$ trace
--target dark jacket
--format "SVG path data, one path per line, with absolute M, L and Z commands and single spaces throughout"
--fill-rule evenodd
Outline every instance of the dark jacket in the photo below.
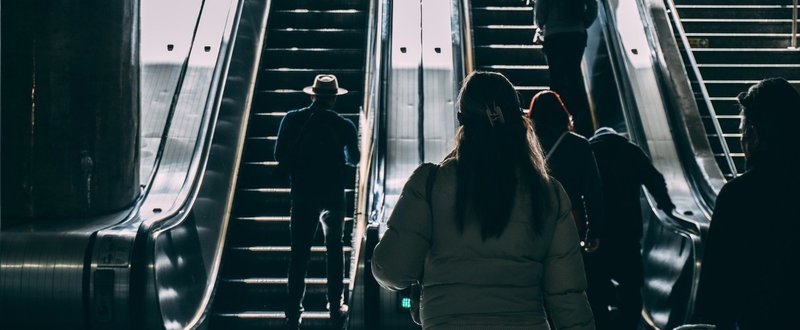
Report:
M 800 255 L 797 245 L 797 236 L 800 229 L 800 219 L 796 206 L 800 196 L 800 178 L 795 167 L 776 162 L 754 163 L 751 170 L 727 183 L 718 195 L 708 234 L 706 239 L 696 306 L 696 317 L 701 321 L 718 325 L 720 330 L 733 329 L 733 324 L 737 322 L 740 330 L 761 329 L 796 329 L 798 322 L 797 313 L 800 309 L 800 285 L 796 268 Z
M 350 163 L 357 163 L 360 157 L 356 129 L 353 123 L 332 110 L 322 108 L 315 104 L 303 109 L 289 111 L 281 122 L 274 152 L 275 159 L 284 166 L 288 166 L 292 177 L 292 187 L 315 186 L 323 186 L 335 189 L 343 189 L 344 183 L 344 173 L 347 160 L 345 156 L 345 149 Z
M 583 217 L 588 222 L 588 234 L 583 230 L 580 237 L 599 238 L 605 237 L 605 214 L 603 209 L 602 184 L 595 159 L 588 141 L 580 135 L 569 132 L 551 154 L 550 152 L 560 135 L 550 134 L 541 137 L 542 146 L 545 152 L 550 154 L 547 162 L 551 175 L 561 183 L 570 198 L 576 217 Z
M 604 133 L 593 136 L 590 141 L 603 183 L 603 193 L 605 210 L 608 220 L 606 225 L 607 237 L 612 238 L 616 242 L 639 242 L 642 236 L 642 215 L 640 203 L 640 189 L 643 184 L 657 201 L 659 208 L 670 211 L 674 206 L 668 194 L 665 180 L 663 176 L 652 164 L 650 160 L 640 148 L 622 136 L 612 133 Z

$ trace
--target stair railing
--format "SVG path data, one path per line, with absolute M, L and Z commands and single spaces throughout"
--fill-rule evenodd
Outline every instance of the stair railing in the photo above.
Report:
M 702 96 L 720 143 L 725 160 L 730 169 L 732 178 L 734 178 L 739 174 L 732 157 L 726 140 L 714 107 L 710 99 L 710 97 L 693 52 L 676 7 L 674 0 L 665 0 L 664 2 L 669 10 L 674 24 L 679 35 L 679 39 L 686 53 L 689 64 L 697 80 L 699 90 Z

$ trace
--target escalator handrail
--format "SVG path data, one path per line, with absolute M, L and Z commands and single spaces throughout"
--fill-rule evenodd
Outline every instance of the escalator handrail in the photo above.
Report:
M 723 155 L 731 171 L 731 175 L 735 178 L 738 175 L 736 166 L 731 155 L 730 150 L 726 141 L 713 104 L 710 99 L 710 95 L 706 87 L 705 82 L 699 69 L 698 64 L 693 52 L 676 7 L 674 0 L 663 0 L 669 9 L 670 14 L 672 18 L 681 43 L 686 53 L 689 64 L 697 80 L 698 86 L 704 102 L 709 112 L 714 129 L 715 130 L 723 151 Z
M 460 14 L 462 21 L 462 27 L 461 31 L 463 43 L 462 52 L 464 69 L 464 78 L 474 71 L 475 71 L 474 54 L 474 46 L 472 20 L 472 5 L 470 0 L 460 0 Z
M 370 0 L 369 11 L 368 33 L 366 51 L 365 90 L 362 110 L 360 115 L 361 149 L 368 151 L 362 153 L 359 163 L 356 191 L 356 202 L 353 241 L 353 260 L 358 263 L 358 267 L 351 267 L 350 274 L 350 295 L 348 301 L 352 301 L 358 271 L 363 263 L 363 242 L 369 217 L 368 206 L 373 194 L 372 188 L 378 186 L 374 184 L 375 177 L 374 169 L 377 145 L 375 143 L 379 129 L 378 120 L 383 107 L 383 98 L 384 62 L 388 57 L 389 48 L 388 37 L 385 27 L 389 5 L 387 0 Z

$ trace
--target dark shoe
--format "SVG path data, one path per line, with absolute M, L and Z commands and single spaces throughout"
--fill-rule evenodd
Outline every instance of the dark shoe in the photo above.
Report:
M 333 306 L 333 308 L 330 308 L 330 317 L 332 329 L 339 330 L 343 329 L 347 319 L 349 312 L 349 305 L 343 304 L 339 306 Z

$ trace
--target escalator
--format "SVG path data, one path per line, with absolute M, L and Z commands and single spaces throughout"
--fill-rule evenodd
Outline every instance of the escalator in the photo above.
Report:
M 533 7 L 524 5 L 523 1 L 505 0 L 472 0 L 471 5 L 471 12 L 473 37 L 474 69 L 499 72 L 505 75 L 515 87 L 519 93 L 521 106 L 527 108 L 533 96 L 538 92 L 549 88 L 549 72 L 541 45 L 533 45 L 532 38 L 534 34 L 533 23 Z
M 274 173 L 277 164 L 272 157 L 279 124 L 287 111 L 307 106 L 311 100 L 301 90 L 312 83 L 317 74 L 327 73 L 337 75 L 340 86 L 350 91 L 337 99 L 336 110 L 357 125 L 359 121 L 359 111 L 364 100 L 365 58 L 369 4 L 368 0 L 347 0 L 328 2 L 277 0 L 271 5 L 259 75 L 237 183 L 226 246 L 211 318 L 212 329 L 280 328 L 284 323 L 284 306 L 290 250 L 289 220 L 290 210 L 290 192 L 288 180 Z M 306 280 L 307 287 L 304 302 L 303 325 L 305 329 L 321 329 L 328 326 L 329 313 L 326 309 L 325 249 L 322 230 L 317 230 Z M 347 208 L 345 228 L 345 288 L 348 288 L 352 254 L 352 243 L 355 170 L 349 169 L 346 192 Z
M 745 171 L 744 156 L 739 141 L 740 136 L 739 129 L 740 116 L 736 95 L 761 79 L 772 77 L 783 77 L 800 89 L 800 51 L 790 48 L 792 21 L 791 0 L 674 0 L 673 25 L 676 18 L 681 22 L 676 26 L 676 39 L 681 42 L 681 32 L 685 33 L 685 41 L 690 51 L 682 54 L 707 135 L 719 167 L 728 180 Z

